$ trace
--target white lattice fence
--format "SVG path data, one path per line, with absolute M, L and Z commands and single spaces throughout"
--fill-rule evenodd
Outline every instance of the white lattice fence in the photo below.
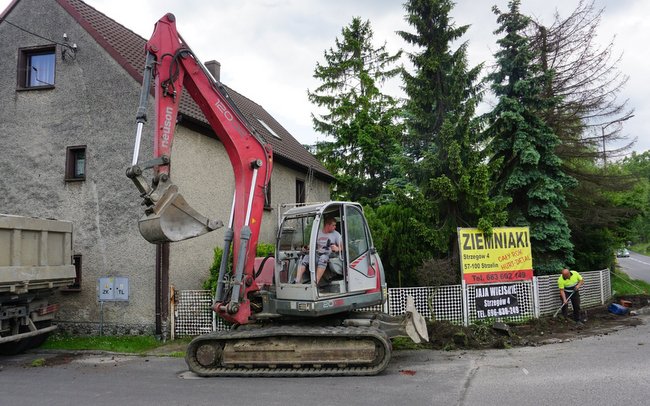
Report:
M 451 285 L 436 287 L 390 288 L 388 294 L 388 304 L 389 314 L 394 315 L 399 315 L 404 313 L 406 308 L 406 298 L 408 295 L 413 296 L 416 309 L 426 319 L 431 319 L 433 313 L 434 320 L 445 320 L 457 324 L 462 324 L 463 320 L 462 305 L 462 289 L 460 285 Z
M 176 290 L 174 296 L 174 332 L 175 336 L 194 336 L 212 332 L 214 328 L 213 319 L 213 313 L 211 308 L 213 299 L 210 291 L 202 290 Z
M 581 273 L 585 282 L 580 291 L 581 307 L 587 307 L 598 306 L 608 301 L 611 297 L 611 284 L 609 270 L 604 268 L 604 270 Z M 555 313 L 562 304 L 557 283 L 559 275 L 537 276 L 538 287 L 539 315 L 547 315 Z
M 427 319 L 446 320 L 456 324 L 463 324 L 463 292 L 461 284 L 435 287 L 390 288 L 388 292 L 388 311 L 392 316 L 405 313 L 407 295 L 413 296 L 416 309 Z M 217 330 L 224 330 L 229 328 L 220 318 L 215 320 L 211 309 L 212 299 L 210 291 L 176 291 L 175 296 L 174 321 L 174 331 L 177 336 L 198 335 Z M 518 303 L 520 307 L 520 315 L 503 318 L 509 321 L 522 321 L 540 315 L 553 314 L 561 304 L 557 283 L 558 275 L 538 276 L 535 282 L 516 282 Z M 609 270 L 581 273 L 586 282 L 581 290 L 581 302 L 584 307 L 588 307 L 603 304 L 611 298 L 611 284 Z M 468 319 L 470 323 L 476 321 L 476 303 L 475 298 L 476 286 L 468 285 L 467 290 Z M 385 311 L 380 305 L 363 310 Z

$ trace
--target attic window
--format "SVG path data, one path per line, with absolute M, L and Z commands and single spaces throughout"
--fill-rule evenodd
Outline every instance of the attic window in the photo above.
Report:
M 55 53 L 56 48 L 52 46 L 24 49 L 19 50 L 18 73 L 18 89 L 46 88 L 50 88 L 54 87 L 55 75 L 55 64 L 56 60 Z
M 276 138 L 281 140 L 281 137 L 266 123 L 262 120 L 263 119 L 258 118 L 257 119 L 262 125 L 270 134 Z

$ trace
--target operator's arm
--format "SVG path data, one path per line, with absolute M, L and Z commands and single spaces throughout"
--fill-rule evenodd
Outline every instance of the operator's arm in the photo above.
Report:
M 563 303 L 566 303 L 566 295 L 564 289 L 560 289 L 560 293 L 561 297 Z
M 583 285 L 584 283 L 584 279 L 580 279 L 578 283 L 575 288 L 575 290 L 579 290 Z
M 332 252 L 341 252 L 342 250 L 342 239 L 340 233 L 336 232 L 337 238 L 335 242 L 334 240 L 334 243 L 330 245 Z

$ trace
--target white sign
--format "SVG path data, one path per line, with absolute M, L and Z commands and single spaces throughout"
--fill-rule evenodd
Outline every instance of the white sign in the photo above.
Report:
M 128 278 L 124 277 L 103 277 L 98 279 L 98 301 L 128 301 L 129 297 L 129 289 Z

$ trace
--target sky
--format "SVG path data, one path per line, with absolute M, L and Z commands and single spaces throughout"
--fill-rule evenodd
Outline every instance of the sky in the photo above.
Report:
M 323 62 L 324 51 L 334 46 L 335 39 L 355 16 L 371 22 L 376 46 L 384 43 L 392 54 L 400 49 L 410 50 L 407 45 L 395 32 L 399 30 L 413 31 L 404 18 L 403 0 L 103 0 L 85 0 L 88 4 L 147 39 L 151 36 L 155 22 L 168 12 L 176 14 L 178 31 L 201 60 L 218 60 L 221 64 L 221 81 L 264 107 L 302 144 L 312 144 L 325 138 L 312 129 L 311 114 L 319 111 L 307 100 L 307 90 L 313 90 L 320 84 L 312 75 L 317 61 Z M 650 57 L 645 49 L 650 42 L 650 0 L 595 0 L 596 8 L 605 8 L 596 39 L 603 47 L 614 40 L 614 55 L 623 55 L 618 68 L 630 78 L 620 95 L 621 100 L 629 99 L 628 106 L 634 109 L 634 116 L 625 122 L 621 132 L 630 141 L 637 140 L 632 149 L 641 152 L 650 149 L 650 135 L 644 123 L 650 121 L 650 85 L 647 77 L 650 72 Z M 498 49 L 493 31 L 497 28 L 496 18 L 491 9 L 493 5 L 506 9 L 508 0 L 457 0 L 452 15 L 455 25 L 471 25 L 463 40 L 468 41 L 468 56 L 471 66 L 485 62 L 486 74 L 493 64 L 492 54 Z M 566 17 L 575 8 L 579 0 L 522 0 L 521 11 L 550 26 L 555 11 Z M 403 98 L 401 82 L 397 79 L 386 85 L 384 92 Z M 11 0 L 0 0 L 0 9 L 4 10 Z M 489 110 L 489 100 L 480 109 Z M 617 144 L 606 148 L 615 148 L 624 144 Z

